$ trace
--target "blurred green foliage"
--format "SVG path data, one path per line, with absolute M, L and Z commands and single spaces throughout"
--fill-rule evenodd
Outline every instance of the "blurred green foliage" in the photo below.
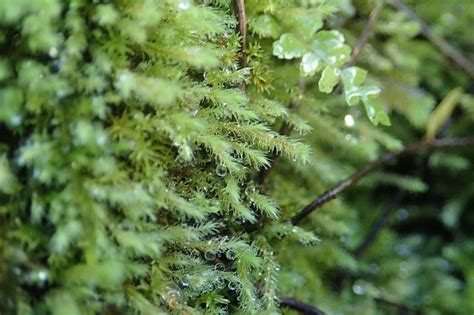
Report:
M 0 1 L 0 314 L 263 314 L 295 313 L 277 301 L 280 294 L 314 305 L 330 314 L 397 314 L 405 307 L 428 314 L 474 314 L 474 213 L 473 151 L 467 148 L 429 153 L 392 162 L 307 218 L 301 226 L 291 226 L 287 221 L 317 196 L 388 150 L 400 149 L 405 144 L 428 137 L 456 137 L 474 134 L 474 102 L 472 80 L 420 34 L 420 25 L 386 3 L 354 68 L 345 66 L 373 8 L 381 2 L 368 0 L 246 0 L 249 50 L 243 56 L 234 1 L 228 0 L 40 0 Z M 474 4 L 470 0 L 436 1 L 406 1 L 434 32 L 473 60 L 472 39 Z M 352 252 L 361 244 L 373 224 L 391 203 L 397 191 L 407 192 L 385 227 L 361 258 Z M 272 164 L 275 153 L 282 157 L 262 184 L 256 175 Z M 457 99 L 432 111 L 453 90 Z M 281 132 L 283 125 L 294 131 L 289 135 Z

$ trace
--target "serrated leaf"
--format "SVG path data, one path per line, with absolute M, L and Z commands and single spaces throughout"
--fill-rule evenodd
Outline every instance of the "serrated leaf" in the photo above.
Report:
M 319 90 L 324 93 L 331 93 L 333 89 L 337 84 L 339 82 L 339 78 L 338 74 L 339 70 L 332 67 L 328 66 L 323 71 L 320 79 L 318 83 Z
M 434 110 L 431 114 L 428 119 L 427 128 L 426 139 L 434 139 L 439 129 L 446 121 L 450 116 L 457 104 L 462 94 L 462 88 L 459 87 L 452 90 L 441 102 Z
M 279 40 L 275 41 L 273 44 L 273 54 L 281 59 L 293 59 L 302 56 L 304 51 L 304 46 L 293 34 L 287 33 L 281 36 Z

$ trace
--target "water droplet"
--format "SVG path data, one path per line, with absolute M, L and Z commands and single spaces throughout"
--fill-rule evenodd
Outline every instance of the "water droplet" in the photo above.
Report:
M 358 295 L 362 295 L 365 294 L 366 290 L 362 283 L 359 280 L 355 282 L 352 288 L 353 292 Z
M 278 272 L 279 270 L 280 272 L 280 266 L 276 265 L 274 268 L 274 270 Z
M 227 250 L 225 254 L 226 258 L 230 260 L 234 260 L 236 258 L 236 254 L 234 250 L 230 249 L 228 250 Z
M 191 4 L 189 0 L 183 0 L 181 1 L 180 1 L 178 5 L 179 9 L 184 10 L 186 10 L 190 8 Z
M 13 115 L 15 116 L 11 117 L 10 122 L 11 125 L 16 127 L 17 126 L 18 126 L 22 123 L 23 119 L 21 115 Z
M 220 164 L 216 167 L 216 174 L 221 177 L 224 177 L 227 173 L 227 169 L 224 165 Z
M 204 253 L 204 258 L 209 261 L 213 261 L 216 257 L 216 255 L 214 251 L 209 250 Z
M 185 281 L 183 281 L 180 283 L 180 287 L 184 289 L 188 288 L 189 287 L 189 283 Z
M 256 188 L 252 185 L 250 185 L 246 187 L 245 192 L 244 190 L 245 195 L 249 195 L 254 193 L 256 192 Z
M 52 47 L 50 48 L 48 53 L 51 58 L 56 58 L 58 55 L 58 49 L 56 47 Z
M 353 127 L 355 123 L 355 121 L 352 115 L 345 115 L 344 119 L 345 125 L 349 127 Z
M 223 271 L 225 269 L 225 265 L 222 263 L 217 263 L 215 266 L 215 270 L 219 271 Z
M 167 293 L 171 299 L 172 298 L 176 299 L 178 298 L 182 295 L 181 294 L 178 290 L 174 289 L 169 289 Z
M 409 256 L 411 252 L 410 248 L 406 246 L 402 245 L 397 245 L 395 249 L 398 255 L 403 256 Z
M 49 272 L 45 270 L 41 270 L 31 275 L 31 279 L 35 282 L 40 285 L 44 285 L 49 279 Z
M 237 287 L 237 283 L 233 282 L 229 282 L 228 285 L 229 290 L 234 291 L 236 290 L 238 286 Z
M 397 217 L 399 221 L 402 221 L 407 219 L 409 215 L 408 211 L 406 209 L 402 208 L 403 209 L 399 209 L 397 213 Z
M 450 262 L 445 259 L 443 259 L 441 265 L 442 263 L 442 266 L 443 270 L 448 272 L 451 271 L 452 268 Z
M 57 91 L 56 92 L 56 98 L 59 99 L 63 99 L 66 95 L 67 97 L 68 92 L 66 90 L 62 89 L 61 89 Z
M 377 264 L 373 263 L 369 265 L 369 272 L 373 274 L 374 274 L 378 273 L 379 269 L 379 266 Z
M 97 139 L 97 141 L 96 139 L 97 144 L 101 146 L 105 144 L 107 139 L 105 135 L 100 135 Z

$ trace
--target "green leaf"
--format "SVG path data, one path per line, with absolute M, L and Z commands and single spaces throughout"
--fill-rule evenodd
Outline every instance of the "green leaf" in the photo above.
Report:
M 339 78 L 338 73 L 340 72 L 339 70 L 329 66 L 327 66 L 323 71 L 320 79 L 318 83 L 319 90 L 324 93 L 331 93 L 333 89 L 337 84 L 339 82 Z
M 279 40 L 275 41 L 273 44 L 273 54 L 281 59 L 292 59 L 303 56 L 304 44 L 297 39 L 293 34 L 287 33 L 281 36 Z
M 434 139 L 439 129 L 446 121 L 449 118 L 457 104 L 462 94 L 462 88 L 459 87 L 452 90 L 441 102 L 433 111 L 428 119 L 427 128 L 426 139 Z
M 380 92 L 380 88 L 375 86 L 359 86 L 364 82 L 367 72 L 361 68 L 355 67 L 351 67 L 342 71 L 341 78 L 344 85 L 344 93 L 348 105 L 356 105 L 362 100 L 368 116 L 371 122 L 375 125 L 381 124 L 384 125 L 390 125 L 390 121 L 388 115 L 386 114 L 382 105 L 376 98 Z
M 275 18 L 269 15 L 259 15 L 257 18 L 249 23 L 251 29 L 262 38 L 268 37 L 269 38 L 277 38 L 281 33 L 281 28 Z
M 374 125 L 378 125 L 379 124 L 389 126 L 390 124 L 390 120 L 382 105 L 378 100 L 371 98 L 364 98 L 363 101 L 367 114 L 370 120 Z
M 349 59 L 350 51 L 351 51 L 350 47 L 344 44 L 344 38 L 342 34 L 336 31 L 319 31 L 314 37 L 314 39 L 311 45 L 311 50 L 304 54 L 300 67 L 301 72 L 305 76 L 311 76 L 321 69 L 325 66 L 329 66 L 335 70 L 340 67 Z

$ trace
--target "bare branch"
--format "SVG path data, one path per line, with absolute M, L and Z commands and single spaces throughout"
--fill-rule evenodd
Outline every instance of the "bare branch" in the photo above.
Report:
M 291 219 L 291 223 L 295 225 L 298 224 L 315 210 L 321 207 L 325 204 L 339 195 L 339 194 L 355 184 L 362 178 L 386 162 L 402 155 L 416 152 L 423 149 L 431 149 L 474 145 L 474 136 L 463 138 L 440 139 L 428 140 L 410 144 L 404 148 L 399 150 L 385 153 L 378 159 L 360 169 L 354 174 L 331 189 L 327 191 L 313 201 Z
M 433 43 L 440 51 L 444 55 L 450 59 L 459 67 L 467 73 L 470 77 L 474 79 L 474 64 L 468 59 L 458 50 L 443 39 L 433 34 L 426 23 L 409 7 L 400 0 L 390 0 L 389 3 L 395 8 L 406 13 L 411 19 L 419 23 L 421 27 L 421 32 L 423 36 Z
M 352 54 L 349 61 L 345 65 L 345 67 L 349 67 L 354 65 L 358 59 L 376 22 L 383 7 L 383 2 L 382 2 L 375 7 L 374 7 L 370 13 L 368 20 L 358 40 L 356 45 L 353 50 Z
M 289 297 L 282 296 L 278 296 L 281 304 L 299 312 L 299 313 L 309 315 L 324 315 L 325 313 L 316 307 L 302 302 Z
M 398 208 L 401 202 L 405 196 L 405 191 L 399 191 L 396 195 L 391 203 L 388 207 L 374 224 L 362 243 L 355 249 L 354 254 L 355 258 L 360 258 L 366 251 L 376 238 L 379 232 L 380 232 L 387 222 L 392 213 Z
M 236 4 L 237 12 L 239 23 L 239 29 L 242 40 L 241 46 L 242 52 L 241 64 L 242 68 L 247 66 L 247 55 L 246 57 L 247 51 L 247 21 L 245 9 L 245 0 L 236 0 Z

